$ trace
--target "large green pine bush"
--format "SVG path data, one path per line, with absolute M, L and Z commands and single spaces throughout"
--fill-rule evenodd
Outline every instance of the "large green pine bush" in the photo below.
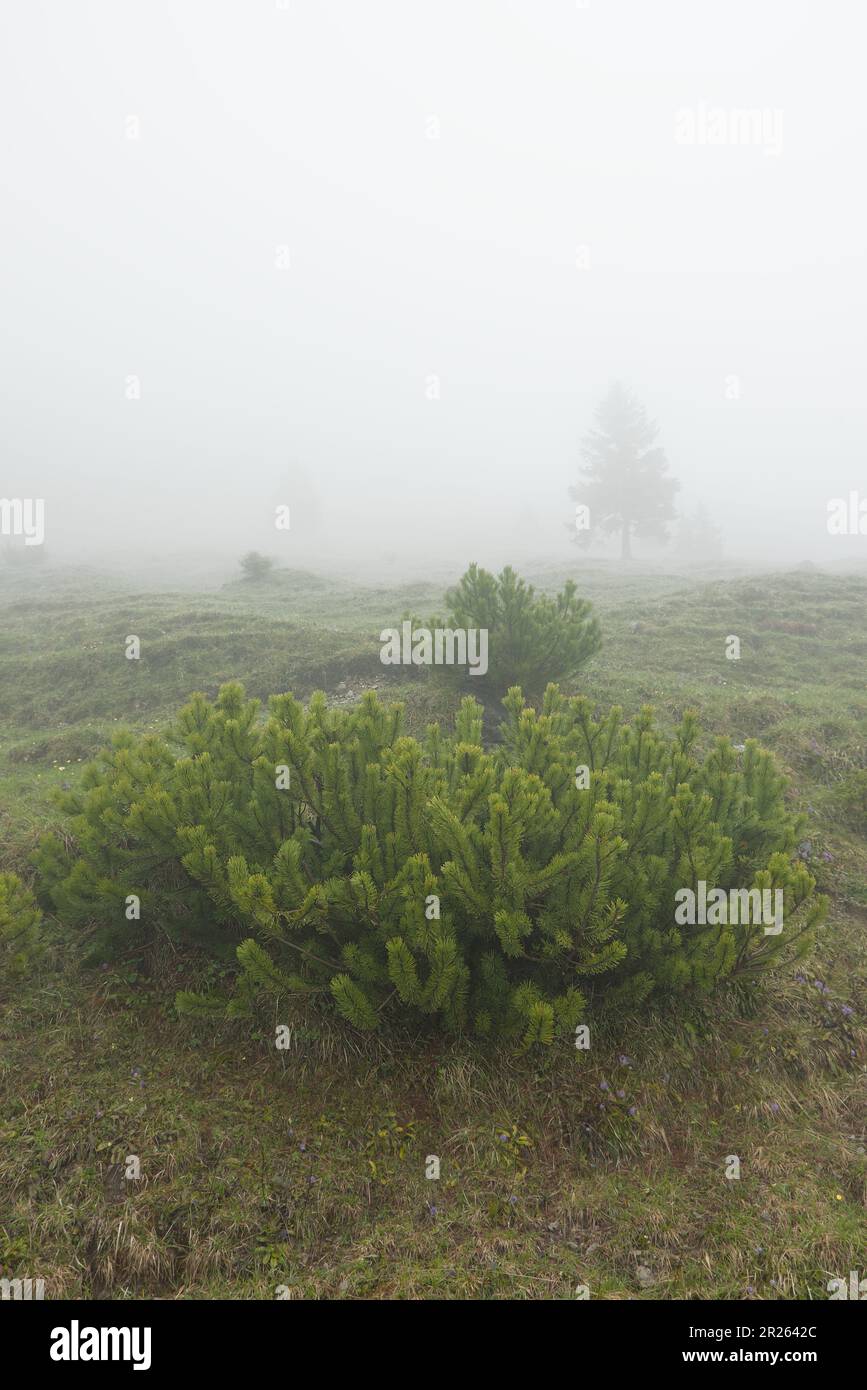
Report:
M 464 699 L 451 736 L 432 724 L 421 742 L 401 734 L 401 706 L 384 707 L 371 691 L 354 709 L 330 709 L 320 693 L 305 708 L 289 694 L 273 696 L 263 723 L 258 705 L 234 682 L 223 687 L 215 704 L 196 694 L 166 737 L 121 734 L 85 776 L 82 792 L 65 796 L 72 838 L 44 840 L 37 859 L 46 889 L 62 920 L 100 928 L 95 957 L 160 934 L 236 956 L 239 968 L 229 1014 L 251 1010 L 262 992 L 318 998 L 364 1030 L 400 1014 L 437 1019 L 444 1027 L 544 1043 L 574 1027 L 592 1001 L 635 1004 L 649 995 L 709 990 L 726 975 L 747 976 L 807 950 L 824 908 L 805 867 L 791 858 L 799 829 L 784 808 L 782 781 L 769 754 L 750 742 L 740 759 L 724 739 L 699 757 L 697 720 L 690 714 L 671 738 L 655 729 L 649 710 L 627 725 L 617 709 L 598 720 L 585 697 L 568 699 L 550 685 L 538 712 L 514 689 L 507 695 L 502 744 L 492 753 L 481 748 L 482 706 Z M 711 885 L 785 889 L 785 928 L 780 936 L 765 935 L 762 926 L 676 927 L 674 891 L 702 879 Z M 226 1012 L 226 1000 L 186 993 L 178 997 L 181 1010 Z M 141 899 L 141 921 L 126 921 L 125 902 L 133 893 Z M 578 766 L 589 768 L 587 789 L 575 786 Z M 280 767 L 290 769 L 289 789 L 276 786 Z

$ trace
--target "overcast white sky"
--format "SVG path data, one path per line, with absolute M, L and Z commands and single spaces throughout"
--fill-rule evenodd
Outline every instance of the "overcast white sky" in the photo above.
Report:
M 111 551 L 150 557 L 182 547 L 234 557 L 250 545 L 306 562 L 314 555 L 503 558 L 563 550 L 580 439 L 600 394 L 614 377 L 630 383 L 657 419 L 685 507 L 704 499 L 724 526 L 729 553 L 761 559 L 862 555 L 867 538 L 829 538 L 825 524 L 827 499 L 867 485 L 865 156 L 864 7 L 833 0 L 436 0 L 4 0 L 0 35 L 2 367 L 2 496 L 45 496 L 50 550 L 98 562 Z M 781 121 L 781 141 L 679 144 L 676 113 L 751 109 Z M 277 536 L 271 521 L 277 501 L 292 505 L 293 531 Z M 126 399 L 128 377 L 140 378 L 141 400 Z M 740 399 L 726 399 L 729 378 L 737 376 Z

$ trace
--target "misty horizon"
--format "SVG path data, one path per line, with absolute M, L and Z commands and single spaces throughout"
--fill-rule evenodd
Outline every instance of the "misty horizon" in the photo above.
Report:
M 60 562 L 151 565 L 161 556 L 225 557 L 227 569 L 251 546 L 290 566 L 376 564 L 383 555 L 414 565 L 575 557 L 568 533 L 582 437 L 608 384 L 623 379 L 658 423 L 684 515 L 705 506 L 734 564 L 863 561 L 863 536 L 828 534 L 828 502 L 866 484 L 867 412 L 859 391 L 864 344 L 864 215 L 854 173 L 867 122 L 857 95 L 856 45 L 839 43 L 834 6 L 729 4 L 708 48 L 705 21 L 687 3 L 533 6 L 524 3 L 439 6 L 420 39 L 412 5 L 154 5 L 138 27 L 124 8 L 99 0 L 74 11 L 40 3 L 4 15 L 4 73 L 4 468 L 0 496 L 45 498 L 47 555 Z M 677 554 L 677 525 L 668 549 L 638 548 L 651 564 Z M 274 506 L 291 507 L 291 531 L 274 534 Z

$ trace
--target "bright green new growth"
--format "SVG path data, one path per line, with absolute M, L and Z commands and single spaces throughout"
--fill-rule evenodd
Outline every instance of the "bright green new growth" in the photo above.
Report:
M 261 994 L 311 996 L 366 1031 L 399 1016 L 435 1019 L 445 1028 L 544 1044 L 573 1029 L 593 1002 L 635 1003 L 650 995 L 709 990 L 726 975 L 748 976 L 807 950 L 825 908 L 804 865 L 791 861 L 798 828 L 784 809 L 782 782 L 769 755 L 750 742 L 741 758 L 721 739 L 703 760 L 696 754 L 697 723 L 691 714 L 670 739 L 654 729 L 649 710 L 627 726 L 616 709 L 597 721 L 586 698 L 567 699 L 549 685 L 540 711 L 526 707 L 519 689 L 508 692 L 502 744 L 492 753 L 481 748 L 482 707 L 465 698 L 450 736 L 431 724 L 423 741 L 401 735 L 401 706 L 384 707 L 371 691 L 352 709 L 329 709 L 320 693 L 305 708 L 289 694 L 271 697 L 267 721 L 238 684 L 224 685 L 215 703 L 194 695 L 167 738 L 122 734 L 86 775 L 83 794 L 66 796 L 76 850 L 52 839 L 42 844 L 38 865 L 61 918 L 103 928 L 96 957 L 157 933 L 236 956 L 240 969 L 231 1001 L 182 993 L 177 1003 L 184 1012 L 249 1012 Z M 709 887 L 780 887 L 785 892 L 785 926 L 781 935 L 766 935 L 762 925 L 676 927 L 674 893 L 703 879 Z M 141 921 L 126 922 L 123 905 L 131 893 L 141 899 Z

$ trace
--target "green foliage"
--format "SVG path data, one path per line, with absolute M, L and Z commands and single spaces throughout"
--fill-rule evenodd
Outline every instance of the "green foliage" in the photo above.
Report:
M 571 579 L 555 597 L 539 594 L 508 566 L 497 576 L 472 563 L 456 585 L 446 592 L 449 619 L 431 618 L 430 626 L 451 629 L 482 629 L 488 631 L 488 670 L 486 675 L 472 677 L 477 688 L 501 696 L 511 685 L 520 685 L 530 696 L 541 694 L 547 683 L 572 675 L 601 647 L 601 630 L 588 601 L 578 598 L 576 585 Z M 449 673 L 457 668 L 442 668 Z
M 248 1012 L 261 996 L 309 995 L 362 1030 L 399 1016 L 436 1020 L 444 1029 L 507 1037 L 528 1048 L 572 1031 L 592 1003 L 636 1004 L 647 997 L 710 990 L 725 976 L 751 977 L 808 949 L 825 907 L 806 868 L 792 858 L 799 828 L 784 809 L 783 783 L 770 755 L 751 742 L 740 757 L 724 739 L 700 758 L 696 718 L 689 713 L 672 737 L 656 729 L 649 709 L 627 725 L 616 708 L 600 719 L 584 697 L 567 699 L 552 684 L 538 712 L 509 690 L 501 745 L 489 753 L 480 746 L 481 706 L 465 698 L 451 736 L 432 724 L 421 741 L 403 735 L 400 706 L 385 707 L 371 691 L 353 708 L 329 709 L 321 693 L 305 707 L 288 694 L 271 697 L 266 718 L 236 683 L 223 687 L 215 703 L 194 695 L 167 737 L 119 735 L 86 774 L 81 792 L 64 796 L 73 841 L 44 841 L 37 858 L 47 892 L 66 922 L 101 928 L 100 950 L 161 934 L 238 958 L 231 1014 Z M 675 891 L 703 881 L 711 888 L 780 888 L 785 896 L 785 930 L 772 936 L 758 923 L 676 926 Z M 177 999 L 182 1012 L 210 1014 L 227 1003 L 184 992 Z M 141 920 L 127 922 L 123 906 L 131 893 L 141 898 Z
M 270 578 L 275 566 L 274 560 L 255 551 L 250 551 L 243 556 L 240 563 L 244 578 L 250 581 L 260 581 Z
M 45 952 L 42 933 L 43 919 L 32 893 L 14 873 L 0 873 L 0 975 L 16 979 L 24 978 L 36 967 Z
M 867 767 L 851 772 L 840 784 L 835 793 L 835 806 L 841 819 L 854 830 L 861 831 L 867 826 Z

